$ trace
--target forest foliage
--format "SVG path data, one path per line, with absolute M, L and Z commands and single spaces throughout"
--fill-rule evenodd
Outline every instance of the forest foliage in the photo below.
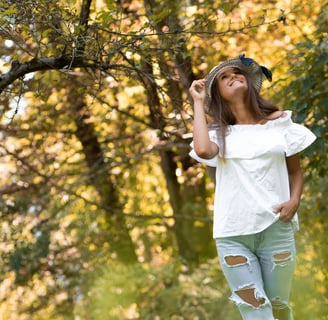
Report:
M 316 142 L 301 155 L 306 181 L 300 210 L 301 230 L 296 234 L 298 258 L 291 301 L 297 319 L 328 320 L 327 271 L 327 174 L 328 170 L 327 154 L 328 0 L 272 1 L 223 0 L 145 1 L 75 0 L 0 0 L 0 164 L 2 173 L 0 180 L 0 247 L 1 253 L 0 320 L 73 319 L 212 319 L 233 320 L 238 318 L 238 310 L 228 299 L 230 293 L 219 266 L 212 236 L 212 216 L 213 186 L 203 166 L 194 162 L 188 155 L 192 129 L 192 102 L 187 90 L 193 80 L 203 78 L 211 68 L 220 61 L 245 53 L 273 71 L 273 82 L 264 84 L 263 95 L 285 109 L 293 110 L 293 119 L 308 126 L 318 137 Z

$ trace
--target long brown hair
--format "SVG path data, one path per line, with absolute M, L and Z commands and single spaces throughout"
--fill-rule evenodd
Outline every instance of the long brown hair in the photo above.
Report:
M 211 99 L 208 105 L 207 113 L 213 118 L 213 122 L 210 124 L 210 128 L 216 128 L 219 132 L 219 137 L 222 142 L 222 154 L 224 159 L 226 146 L 225 139 L 227 132 L 229 126 L 236 124 L 236 119 L 234 115 L 229 107 L 227 102 L 222 98 L 218 89 L 217 82 L 217 78 L 215 78 L 212 85 L 211 90 Z M 254 87 L 250 81 L 246 73 L 241 70 L 239 70 L 245 77 L 247 81 L 248 86 L 248 90 L 246 98 L 246 102 L 253 117 L 258 121 L 263 120 L 268 118 L 268 116 L 274 112 L 279 110 L 278 106 L 273 104 L 267 100 L 261 97 L 259 93 Z

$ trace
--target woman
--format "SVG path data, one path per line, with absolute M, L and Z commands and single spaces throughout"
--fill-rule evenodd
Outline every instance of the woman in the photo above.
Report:
M 226 61 L 213 68 L 206 79 L 194 81 L 189 89 L 194 102 L 194 121 L 192 150 L 190 155 L 199 161 L 216 168 L 213 235 L 215 239 L 221 266 L 232 292 L 231 298 L 237 305 L 244 320 L 293 320 L 292 312 L 288 303 L 295 263 L 294 231 L 298 229 L 297 210 L 299 206 L 303 183 L 303 177 L 298 153 L 307 147 L 315 140 L 315 136 L 305 127 L 291 122 L 291 111 L 280 111 L 276 106 L 265 100 L 259 94 L 264 74 L 271 81 L 271 71 L 242 55 L 240 57 Z M 213 124 L 208 127 L 206 119 L 206 111 L 213 119 Z

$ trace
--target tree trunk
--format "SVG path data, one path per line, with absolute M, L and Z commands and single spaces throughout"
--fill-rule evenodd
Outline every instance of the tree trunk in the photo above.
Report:
M 212 224 L 209 220 L 206 202 L 206 196 L 205 179 L 200 180 L 195 178 L 184 182 L 183 184 L 179 184 L 176 174 L 176 170 L 178 167 L 178 162 L 182 162 L 182 166 L 184 170 L 184 174 L 189 174 L 187 170 L 191 165 L 191 161 L 185 153 L 180 151 L 176 153 L 169 151 L 160 152 L 162 168 L 165 178 L 175 219 L 175 225 L 174 230 L 179 250 L 180 257 L 190 264 L 197 264 L 202 258 L 213 257 L 216 253 L 213 239 L 212 238 Z M 168 92 L 173 110 L 182 110 L 183 106 L 183 92 L 187 91 L 191 83 L 195 78 L 192 70 L 191 59 L 186 53 L 188 52 L 185 41 L 180 35 L 176 44 L 179 50 L 175 50 L 175 54 L 171 56 L 172 61 L 167 61 L 167 56 L 163 55 L 158 55 L 158 62 L 163 78 L 170 79 L 172 75 L 178 74 L 180 79 L 179 83 L 172 80 L 167 80 Z M 143 80 L 148 91 L 148 97 L 153 97 L 148 100 L 150 108 L 150 112 L 155 128 L 162 129 L 166 125 L 162 123 L 166 117 L 163 114 L 159 99 L 154 99 L 156 88 L 154 82 L 150 82 L 148 78 Z M 157 20 L 154 26 L 160 36 L 164 27 L 168 27 L 172 31 L 176 31 L 181 30 L 178 15 L 179 6 L 178 2 L 170 0 L 165 4 L 170 8 L 170 12 L 165 16 Z M 144 0 L 145 9 L 150 18 L 154 15 L 159 14 L 161 10 L 162 3 L 152 0 Z M 147 75 L 152 74 L 152 68 L 145 62 L 144 69 Z M 165 43 L 165 39 L 159 36 L 159 40 Z M 186 143 L 182 138 L 179 142 Z M 195 181 L 194 184 L 189 181 Z
M 76 126 L 76 135 L 82 145 L 89 172 L 89 181 L 96 189 L 100 197 L 100 207 L 106 211 L 106 220 L 108 224 L 108 237 L 111 248 L 116 254 L 119 260 L 125 263 L 133 263 L 137 261 L 134 245 L 130 236 L 126 223 L 124 214 L 119 199 L 113 178 L 107 172 L 103 152 L 92 123 L 90 119 L 88 108 L 85 103 L 84 96 L 80 94 L 73 88 L 68 94 L 68 99 L 75 122 Z
M 189 182 L 187 179 L 183 184 L 179 184 L 176 174 L 177 164 L 174 159 L 178 156 L 171 151 L 161 152 L 161 163 L 170 197 L 170 202 L 173 209 L 175 220 L 174 231 L 178 246 L 179 254 L 183 261 L 193 266 L 198 264 L 203 259 L 212 257 L 216 254 L 215 249 L 214 242 L 212 238 L 212 226 L 211 219 L 207 216 L 206 191 L 205 180 L 194 177 L 188 176 Z
M 201 259 L 201 257 L 212 257 L 215 253 L 213 245 L 210 245 L 212 236 L 211 224 L 203 216 L 207 217 L 206 198 L 206 192 L 204 180 L 192 179 L 192 181 L 196 181 L 197 185 L 192 185 L 187 181 L 183 184 L 179 184 L 176 172 L 179 161 L 183 162 L 182 167 L 186 170 L 191 166 L 191 162 L 185 154 L 186 152 L 177 151 L 178 153 L 171 150 L 160 150 L 161 166 L 166 182 L 175 221 L 174 231 L 177 242 L 180 257 L 189 264 L 197 264 Z M 153 76 L 152 65 L 148 62 L 152 59 L 148 59 L 142 63 L 142 72 L 140 77 L 146 89 L 151 121 L 154 128 L 158 129 L 162 134 L 161 139 L 164 141 L 168 139 L 164 134 L 165 121 L 166 117 L 163 114 L 163 110 L 158 95 L 155 81 L 150 81 L 155 77 Z M 178 85 L 173 82 L 169 94 L 172 102 L 177 110 L 181 109 L 182 97 L 182 93 Z M 163 72 L 169 72 L 170 68 L 162 57 L 159 63 L 160 67 Z M 188 205 L 193 199 L 198 202 L 192 205 Z M 187 143 L 182 138 L 179 143 Z

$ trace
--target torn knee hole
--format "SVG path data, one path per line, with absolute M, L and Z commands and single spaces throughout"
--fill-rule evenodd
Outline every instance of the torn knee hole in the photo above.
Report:
M 271 301 L 273 311 L 273 315 L 278 319 L 289 319 L 290 315 L 290 309 L 287 303 L 288 302 L 281 301 L 281 300 L 278 296 L 277 298 Z
M 289 262 L 292 261 L 292 257 L 291 252 L 284 252 L 282 253 L 275 254 L 274 253 L 273 258 L 274 263 L 279 264 L 284 264 Z
M 257 308 L 264 304 L 265 302 L 265 298 L 263 297 L 257 297 L 255 293 L 255 289 L 253 288 L 249 288 L 251 289 L 243 289 L 235 292 L 240 296 L 241 300 L 242 299 L 247 303 Z
M 247 259 L 245 256 L 241 256 L 238 255 L 234 256 L 227 256 L 224 258 L 226 263 L 231 266 L 234 266 L 243 264 L 247 263 L 248 260 Z

